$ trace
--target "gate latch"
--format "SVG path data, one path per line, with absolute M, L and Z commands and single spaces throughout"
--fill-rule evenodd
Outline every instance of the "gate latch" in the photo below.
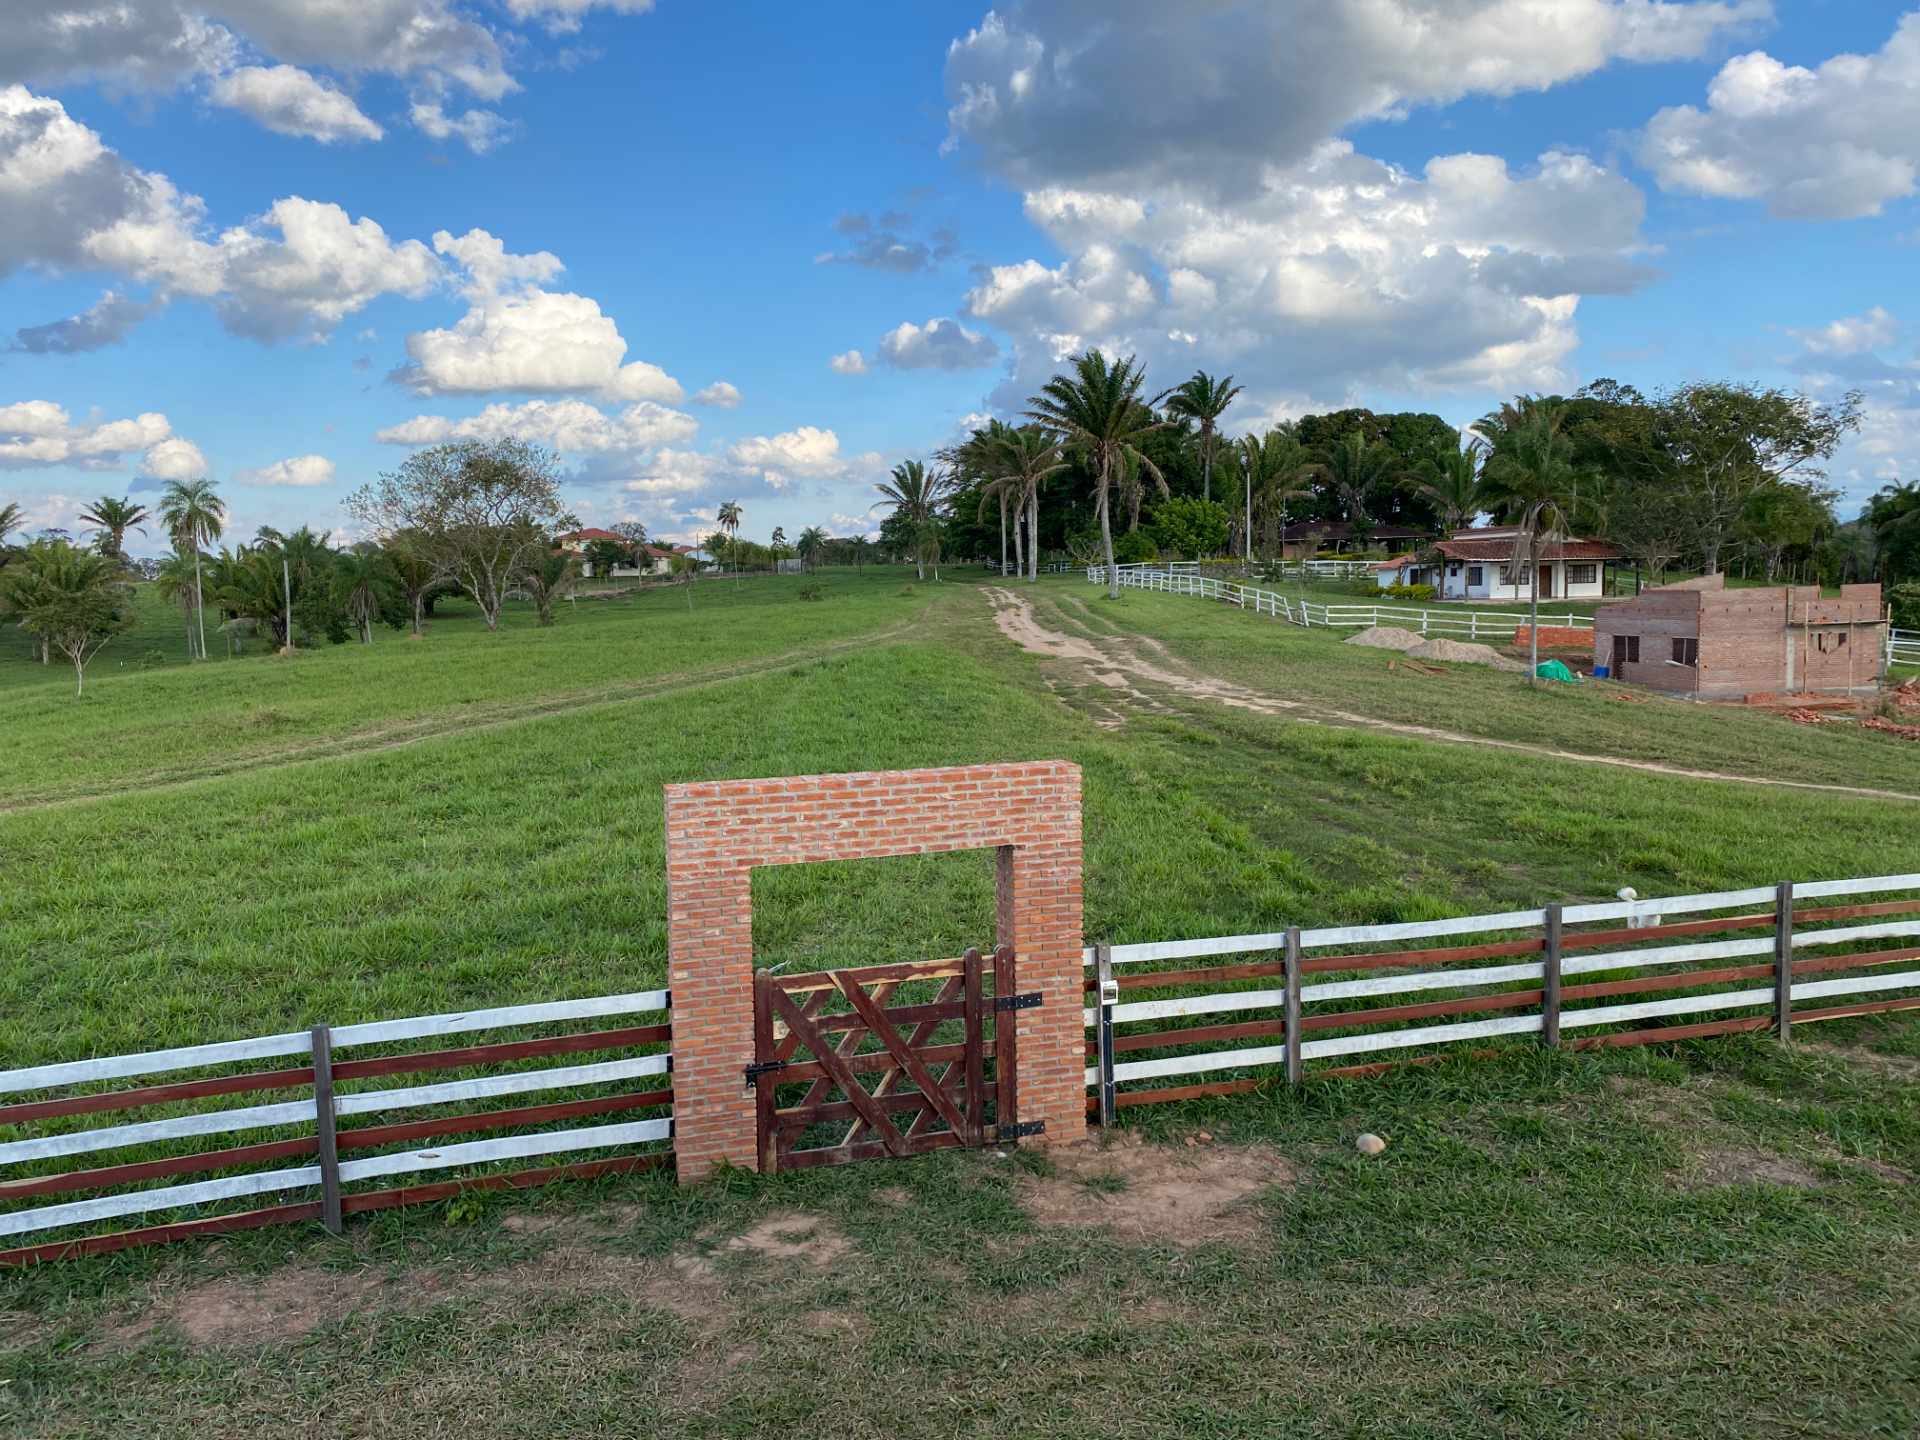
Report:
M 787 1068 L 788 1062 L 783 1060 L 758 1061 L 744 1067 L 745 1086 L 750 1090 L 756 1087 L 761 1076 L 778 1072 Z
M 1041 1120 L 996 1126 L 996 1141 L 1007 1141 L 1045 1133 L 1045 1121 Z
M 1040 1007 L 1044 1001 L 1041 992 L 1032 992 L 1025 994 L 994 997 L 993 1008 L 996 1012 L 1014 1011 Z

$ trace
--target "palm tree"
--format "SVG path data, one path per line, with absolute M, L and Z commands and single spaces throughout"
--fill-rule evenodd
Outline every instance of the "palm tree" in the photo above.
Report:
M 176 550 L 161 561 L 155 574 L 156 590 L 161 599 L 178 603 L 182 608 L 189 657 L 195 654 L 194 620 L 195 616 L 196 574 L 193 559 L 184 553 Z
M 1141 469 L 1166 492 L 1165 476 L 1137 448 L 1146 435 L 1168 423 L 1154 418 L 1148 404 L 1140 399 L 1146 375 L 1133 356 L 1113 364 L 1097 349 L 1074 358 L 1072 375 L 1057 375 L 1028 401 L 1027 417 L 1064 435 L 1066 443 L 1084 455 L 1095 474 L 1095 501 L 1100 523 L 1110 598 L 1118 599 L 1119 583 L 1114 560 L 1110 509 L 1113 489 L 1128 458 L 1137 456 Z
M 7 535 L 20 527 L 25 514 L 17 503 L 9 502 L 0 506 L 0 546 L 3 546 Z
M 890 480 L 875 485 L 884 498 L 871 508 L 890 507 L 914 536 L 917 578 L 925 581 L 927 560 L 931 556 L 937 583 L 939 550 L 938 524 L 942 507 L 950 496 L 954 483 L 951 471 L 929 470 L 921 461 L 909 460 L 893 467 Z
M 1400 461 L 1391 449 L 1380 441 L 1368 441 L 1360 431 L 1349 431 L 1311 469 L 1333 487 L 1347 513 L 1355 538 L 1363 542 L 1375 525 L 1367 508 L 1372 496 L 1395 481 L 1400 472 Z
M 999 573 L 1004 577 L 1008 567 L 1008 517 L 1010 506 L 1015 510 L 1014 543 L 1016 566 L 1020 565 L 1019 507 L 1015 502 L 1015 491 L 997 472 L 996 453 L 1009 428 L 1001 421 L 990 418 L 986 429 L 974 429 L 966 442 L 940 450 L 938 457 L 952 467 L 966 483 L 981 486 L 977 517 L 983 519 L 990 504 L 997 504 L 999 515 L 1000 547 Z
M 814 569 L 818 558 L 829 542 L 830 538 L 822 527 L 810 526 L 803 529 L 799 537 L 796 548 L 798 556 L 805 567 L 810 571 Z
M 996 482 L 1008 484 L 1016 501 L 1016 510 L 1025 509 L 1027 517 L 1027 576 L 1031 584 L 1038 581 L 1038 500 L 1040 488 L 1048 479 L 1068 467 L 1058 436 L 1036 426 L 1002 427 L 997 441 L 994 458 L 998 474 Z
M 1528 684 L 1537 684 L 1538 654 L 1538 570 L 1541 556 L 1559 553 L 1570 528 L 1569 517 L 1586 474 L 1576 461 L 1572 440 L 1561 431 L 1566 412 L 1558 405 L 1548 402 L 1533 406 L 1513 424 L 1502 424 L 1498 414 L 1488 417 L 1496 437 L 1482 471 L 1488 498 L 1505 522 L 1516 527 L 1510 574 L 1529 576 L 1531 647 Z
M 737 502 L 731 500 L 721 503 L 716 518 L 718 524 L 727 537 L 727 545 L 730 552 L 737 537 L 737 532 L 743 517 L 743 510 Z M 738 578 L 738 568 L 736 563 L 736 578 Z
M 361 543 L 338 555 L 333 564 L 335 593 L 360 635 L 363 644 L 373 643 L 373 624 L 385 600 L 393 594 L 396 578 L 390 561 L 376 544 Z
M 224 503 L 207 480 L 169 481 L 162 494 L 159 516 L 177 551 L 193 553 L 195 566 L 194 602 L 197 628 L 197 658 L 205 659 L 204 590 L 201 569 L 201 553 L 204 547 L 219 539 L 223 531 L 226 510 Z
M 85 667 L 101 648 L 131 625 L 130 588 L 125 581 L 123 568 L 113 557 L 73 546 L 64 540 L 43 540 L 27 547 L 24 563 L 8 568 L 0 597 L 19 618 L 19 624 L 39 640 L 44 664 L 56 648 L 72 662 L 76 673 L 76 695 L 83 694 Z
M 1203 463 L 1203 498 L 1210 500 L 1211 473 L 1217 438 L 1217 424 L 1224 412 L 1244 388 L 1234 384 L 1232 375 L 1218 380 L 1198 370 L 1192 377 L 1166 395 L 1166 409 L 1170 414 L 1197 422 Z
M 871 541 L 865 533 L 858 533 L 847 542 L 851 551 L 857 571 L 863 571 L 871 546 Z
M 1253 536 L 1257 528 L 1266 538 L 1265 545 L 1270 551 L 1278 539 L 1289 503 L 1313 494 L 1309 480 L 1314 470 L 1306 449 L 1290 426 L 1279 426 L 1263 437 L 1249 434 L 1238 443 L 1238 455 L 1246 490 L 1245 541 L 1244 558 L 1251 565 Z
M 145 534 L 142 524 L 150 514 L 144 506 L 124 498 L 102 496 L 81 512 L 81 519 L 98 532 L 101 554 L 124 560 L 124 538 L 129 529 Z
M 1491 446 L 1483 439 L 1475 437 L 1463 447 L 1441 445 L 1421 461 L 1418 470 L 1407 478 L 1408 487 L 1431 503 L 1440 513 L 1444 531 L 1450 533 L 1463 528 L 1486 507 L 1488 497 L 1481 471 Z

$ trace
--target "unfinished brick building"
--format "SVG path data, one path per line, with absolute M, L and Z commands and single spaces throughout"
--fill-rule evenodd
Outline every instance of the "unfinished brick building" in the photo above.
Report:
M 1594 664 L 1609 667 L 1612 678 L 1702 699 L 1737 699 L 1760 693 L 1842 693 L 1871 690 L 1883 674 L 1887 623 L 1879 584 L 1844 585 L 1838 598 L 1822 598 L 1819 587 L 1726 588 L 1724 574 L 1649 589 L 1635 599 L 1599 606 L 1594 627 Z

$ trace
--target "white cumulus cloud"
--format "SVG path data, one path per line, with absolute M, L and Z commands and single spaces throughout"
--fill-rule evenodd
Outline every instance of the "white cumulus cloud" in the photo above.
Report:
M 990 365 L 999 356 L 999 347 L 991 337 L 968 329 L 951 318 L 933 318 L 921 326 L 907 321 L 881 337 L 877 351 L 884 362 L 896 368 L 958 370 Z
M 1709 85 L 1705 110 L 1687 104 L 1658 111 L 1638 138 L 1638 155 L 1666 189 L 1710 196 L 1761 201 L 1776 216 L 1805 219 L 1843 219 L 1878 214 L 1891 202 L 1913 195 L 1920 172 L 1920 10 L 1903 16 L 1885 45 L 1873 55 L 1840 54 L 1813 68 L 1786 64 L 1759 50 L 1728 60 Z
M 241 110 L 270 131 L 328 143 L 343 141 L 377 141 L 385 135 L 382 127 L 366 116 L 348 94 L 296 66 L 282 64 L 270 67 L 250 66 L 236 68 L 219 77 L 209 89 L 209 97 L 216 105 Z
M 448 113 L 439 101 L 423 100 L 412 103 L 409 113 L 413 125 L 430 138 L 438 140 L 458 139 L 476 154 L 484 154 L 501 144 L 512 134 L 514 124 L 496 112 L 480 108 L 471 108 L 457 115 Z
M 314 488 L 331 484 L 335 475 L 335 464 L 328 458 L 318 454 L 307 454 L 277 461 L 263 467 L 236 471 L 235 479 L 241 483 L 272 487 Z
M 832 357 L 829 363 L 832 370 L 843 375 L 857 375 L 866 373 L 869 367 L 863 354 L 859 349 L 852 349 Z
M 645 400 L 612 415 L 577 398 L 490 404 L 477 415 L 458 419 L 442 416 L 422 415 L 375 433 L 381 443 L 415 446 L 459 440 L 492 440 L 511 437 L 542 443 L 565 455 L 589 455 L 623 451 L 637 451 L 686 442 L 698 432 L 698 422 L 688 414 Z
M 692 397 L 695 403 L 726 409 L 737 408 L 742 399 L 741 393 L 736 386 L 726 381 L 716 381 L 699 391 Z
M 151 411 L 127 419 L 75 421 L 65 408 L 52 401 L 30 400 L 0 406 L 0 470 L 66 467 L 95 470 L 122 468 L 132 454 L 140 452 L 143 472 L 161 479 L 191 479 L 206 474 L 206 462 L 196 446 L 174 435 L 166 415 Z

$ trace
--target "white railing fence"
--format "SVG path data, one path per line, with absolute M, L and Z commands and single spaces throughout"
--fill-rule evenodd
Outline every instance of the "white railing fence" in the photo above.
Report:
M 0 1097 L 29 1097 L 0 1104 L 0 1138 L 0 1160 L 0 1237 L 40 1235 L 134 1215 L 166 1219 L 141 1230 L 89 1234 L 0 1251 L 0 1265 L 118 1249 L 205 1233 L 318 1219 L 337 1232 L 342 1215 L 447 1197 L 464 1186 L 534 1185 L 550 1178 L 643 1168 L 667 1153 L 635 1150 L 673 1136 L 668 1084 L 670 1028 L 666 1021 L 430 1051 L 339 1056 L 399 1042 L 664 1012 L 670 997 L 658 991 L 313 1029 L 236 1041 L 0 1071 Z M 479 1173 L 445 1185 L 374 1191 L 353 1189 L 358 1181 L 597 1151 L 603 1159 L 517 1174 Z M 435 1070 L 462 1072 L 461 1078 L 430 1084 L 367 1086 L 368 1078 Z M 531 1094 L 548 1097 L 536 1105 L 451 1114 L 437 1108 Z M 214 1096 L 293 1090 L 294 1100 L 207 1109 Z M 179 1151 L 178 1142 L 265 1132 L 274 1138 L 216 1149 Z M 650 1117 L 553 1129 L 558 1121 L 651 1110 Z M 526 1068 L 526 1060 L 597 1053 L 622 1058 Z M 222 1202 L 256 1196 L 279 1196 L 274 1208 L 233 1213 Z M 130 1111 L 162 1112 L 163 1117 L 97 1126 L 88 1117 Z M 134 1151 L 105 1166 L 69 1170 L 69 1157 Z M 516 1134 L 422 1147 L 433 1136 L 505 1130 Z M 345 1129 L 339 1123 L 355 1115 L 400 1115 L 400 1121 Z M 231 1066 L 288 1058 L 292 1067 L 232 1073 Z M 138 1088 L 100 1090 L 101 1083 L 138 1078 Z M 217 1177 L 169 1184 L 170 1177 L 194 1174 Z M 75 1194 L 88 1197 L 39 1204 L 47 1196 Z
M 1305 627 L 1361 628 L 1396 626 L 1431 635 L 1480 640 L 1509 639 L 1529 622 L 1525 614 L 1465 610 L 1450 605 L 1427 608 L 1359 602 L 1332 604 L 1309 601 L 1198 574 L 1195 569 L 1175 570 L 1159 565 L 1115 566 L 1119 586 L 1218 600 Z M 1592 630 L 1593 618 L 1569 612 L 1541 613 L 1538 622 L 1543 626 Z M 1092 583 L 1105 584 L 1105 566 L 1091 566 L 1086 573 Z
M 1072 561 L 1050 561 L 1041 563 L 1038 567 L 1039 572 L 1045 574 L 1056 574 L 1075 573 L 1083 567 Z M 1010 562 L 1003 567 L 998 560 L 990 559 L 982 563 L 990 573 L 1018 575 L 1022 573 L 1018 565 Z
M 1116 1107 L 1252 1089 L 1278 1078 L 1299 1082 L 1309 1061 L 1413 1050 L 1429 1058 L 1458 1043 L 1532 1034 L 1558 1046 L 1564 1031 L 1583 1032 L 1570 1046 L 1630 1045 L 1770 1028 L 1789 1038 L 1793 1025 L 1920 1006 L 1920 968 L 1897 968 L 1920 960 L 1920 873 L 1773 886 L 1700 895 L 1547 907 L 1425 922 L 1301 929 L 1193 940 L 1093 947 L 1084 953 L 1096 1002 L 1083 1013 L 1100 1059 L 1084 1073 L 1106 1120 Z M 1128 1090 L 1138 1082 L 1225 1072 L 1240 1078 L 1200 1085 Z M 1233 964 L 1163 970 L 1163 962 L 1236 957 Z M 1717 1017 L 1705 1023 L 1644 1024 L 1703 1014 Z M 1835 1006 L 1807 1008 L 1804 1002 L 1869 996 Z M 1870 895 L 1891 897 L 1869 903 L 1817 903 Z M 1757 964 L 1692 966 L 1761 956 Z M 1435 940 L 1446 946 L 1404 949 L 1403 942 Z M 1203 1016 L 1232 1016 L 1230 1023 L 1187 1023 Z M 1280 1043 L 1247 1046 L 1256 1037 Z
M 1920 632 L 1889 627 L 1886 660 L 1889 669 L 1895 665 L 1906 665 L 1920 667 Z

